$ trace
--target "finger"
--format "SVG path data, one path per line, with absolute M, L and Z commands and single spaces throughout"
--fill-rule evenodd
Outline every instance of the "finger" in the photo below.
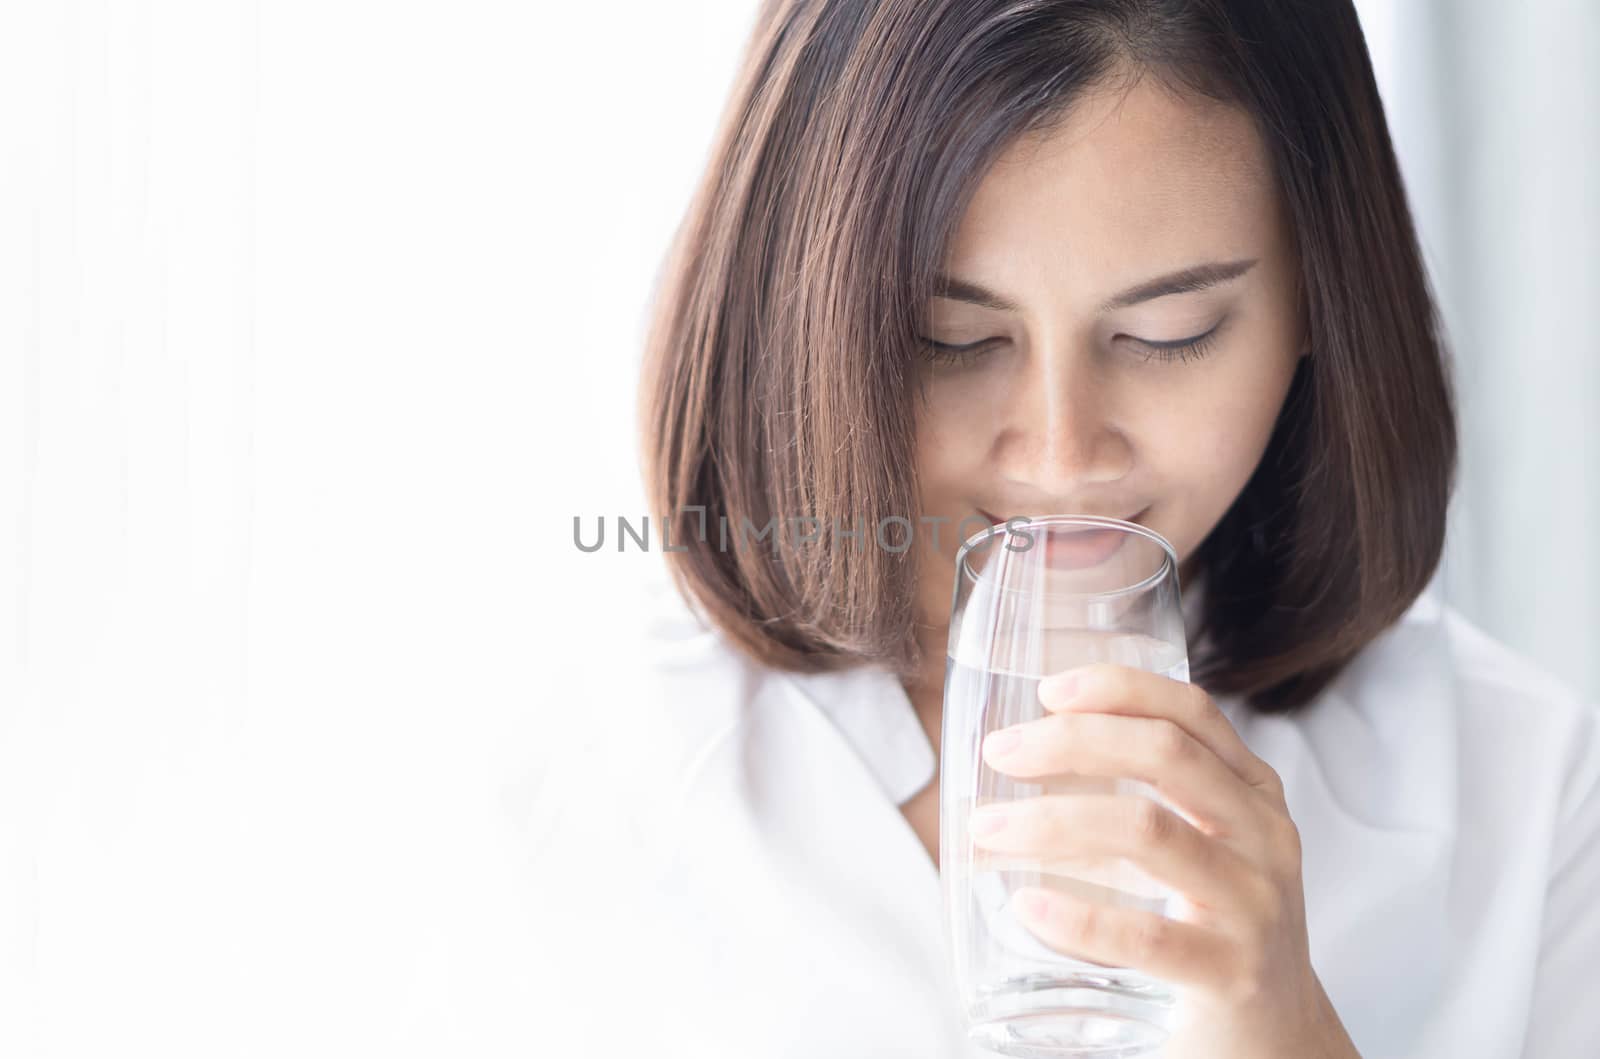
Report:
M 1019 921 L 1045 944 L 1060 953 L 1110 966 L 1136 969 L 1173 983 L 1209 986 L 1223 980 L 1231 951 L 1227 939 L 1211 930 L 1170 919 L 1147 911 L 1082 900 L 1043 887 L 1020 887 L 1011 900 Z
M 1139 795 L 1049 795 L 988 804 L 974 810 L 969 824 L 972 842 L 979 848 L 999 854 L 1024 855 L 1055 861 L 1067 872 L 1101 885 L 1145 895 L 1148 890 L 1114 869 L 1122 862 L 1133 864 L 1150 877 L 1180 892 L 1194 905 L 1228 914 L 1252 914 L 1270 895 L 1265 891 L 1266 881 L 1237 851 L 1206 835 L 1157 802 Z M 1085 870 L 1074 874 L 1070 865 L 1083 862 Z
M 1169 719 L 1073 712 L 1059 713 L 990 733 L 981 749 L 984 762 L 997 771 L 1016 778 L 1033 778 L 1068 773 L 1110 778 L 1127 778 L 1146 782 L 1208 832 L 1242 832 L 1248 830 L 1261 803 L 1248 786 L 1209 749 Z M 1014 738 L 1000 738 L 1014 732 Z
M 1250 750 L 1210 695 L 1197 685 L 1131 667 L 1107 663 L 1096 663 L 1057 673 L 1041 681 L 1037 691 L 1041 702 L 1050 712 L 1091 711 L 1162 718 L 1179 725 L 1253 788 L 1282 791 L 1276 773 L 1269 765 Z

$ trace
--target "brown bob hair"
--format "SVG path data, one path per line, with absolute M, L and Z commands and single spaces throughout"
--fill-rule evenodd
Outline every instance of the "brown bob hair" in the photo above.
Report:
M 910 678 L 925 664 L 912 621 L 917 555 L 774 536 L 769 547 L 723 548 L 706 525 L 762 526 L 800 514 L 839 526 L 918 514 L 913 435 L 921 353 L 915 336 L 954 228 L 986 168 L 1015 137 L 1049 127 L 1079 90 L 1126 67 L 1250 112 L 1267 145 L 1292 227 L 1311 354 L 1302 358 L 1267 449 L 1246 487 L 1194 555 L 1207 587 L 1193 680 L 1214 693 L 1240 693 L 1258 710 L 1286 710 L 1309 702 L 1372 639 L 1399 618 L 1430 581 L 1441 554 L 1457 449 L 1454 404 L 1436 312 L 1357 15 L 1345 0 L 766 0 L 707 167 L 661 276 L 645 353 L 639 405 L 644 479 L 651 511 L 687 549 L 667 554 L 675 582 L 743 652 L 780 669 L 816 671 L 876 662 Z

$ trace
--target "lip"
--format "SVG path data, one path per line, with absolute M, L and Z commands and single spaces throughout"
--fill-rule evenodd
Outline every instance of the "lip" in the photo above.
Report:
M 1086 512 L 1076 512 L 1072 514 L 1082 514 L 1097 517 L 1115 518 L 1121 521 L 1136 523 L 1148 513 L 1151 507 L 1147 506 L 1131 516 L 1102 515 Z M 984 509 L 978 508 L 978 512 L 994 525 L 1004 524 L 1008 519 L 996 516 Z M 1031 519 L 1043 516 L 1029 516 L 1018 515 L 1010 517 Z

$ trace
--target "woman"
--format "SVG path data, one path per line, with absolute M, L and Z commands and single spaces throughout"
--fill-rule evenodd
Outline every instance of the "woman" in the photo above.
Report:
M 1467 623 L 1434 595 L 1457 438 L 1444 350 L 1367 54 L 1351 4 L 1228 0 L 786 0 L 764 3 L 720 138 L 665 274 L 646 363 L 641 420 L 652 511 L 669 529 L 671 586 L 645 648 L 617 673 L 552 782 L 544 821 L 559 1010 L 591 1054 L 620 1054 L 648 1033 L 652 1048 L 702 1056 L 970 1056 L 944 966 L 937 882 L 937 747 L 955 550 L 974 525 L 1059 511 L 1134 519 L 1166 536 L 1180 556 L 1195 686 L 1109 665 L 1047 682 L 1049 715 L 984 746 L 989 765 L 1021 776 L 1067 770 L 1147 779 L 1206 825 L 1128 798 L 1098 817 L 1031 805 L 1005 823 L 1019 852 L 1124 856 L 1184 891 L 1199 912 L 1183 922 L 1056 901 L 1035 909 L 1029 928 L 1059 952 L 1148 971 L 1179 986 L 1186 1020 L 1163 1054 L 1186 1057 L 1587 1055 L 1600 1036 L 1593 964 L 1599 958 L 1600 748 L 1594 709 Z

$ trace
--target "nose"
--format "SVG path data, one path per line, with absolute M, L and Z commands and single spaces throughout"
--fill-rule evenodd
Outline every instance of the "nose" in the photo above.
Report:
M 1014 422 L 1015 430 L 1005 469 L 1007 476 L 1044 498 L 1063 500 L 1095 493 L 1096 489 L 1124 478 L 1132 468 L 1133 446 L 1117 420 L 1114 393 L 1091 359 L 1058 355 L 1043 360 L 1023 378 Z

